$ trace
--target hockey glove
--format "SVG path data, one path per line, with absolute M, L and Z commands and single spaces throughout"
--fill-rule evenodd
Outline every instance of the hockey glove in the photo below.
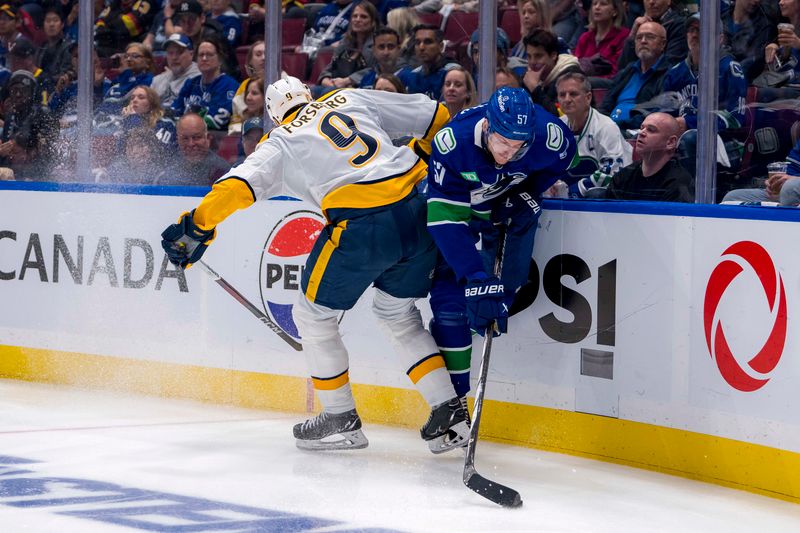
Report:
M 216 235 L 216 229 L 206 231 L 201 229 L 193 222 L 194 211 L 183 213 L 177 224 L 169 225 L 162 233 L 162 246 L 172 264 L 185 269 L 200 260 L 206 249 Z
M 505 301 L 504 288 L 502 282 L 495 276 L 481 279 L 473 279 L 468 282 L 465 289 L 465 295 L 468 318 L 470 327 L 482 336 L 493 320 L 497 321 L 497 328 L 500 333 L 507 332 L 508 311 Z
M 497 224 L 509 224 L 512 220 L 517 222 L 538 217 L 541 209 L 538 199 L 528 192 L 523 191 L 521 192 L 512 192 L 499 200 L 492 209 L 491 218 L 492 223 Z
M 584 178 L 578 182 L 578 192 L 581 197 L 586 197 L 589 190 L 596 188 L 606 188 L 611 182 L 613 178 L 613 175 L 605 173 L 597 169 L 591 176 Z

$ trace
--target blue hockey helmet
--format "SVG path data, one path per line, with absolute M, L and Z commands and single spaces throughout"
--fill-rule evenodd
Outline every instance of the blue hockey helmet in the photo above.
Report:
M 518 159 L 524 155 L 533 142 L 535 126 L 535 115 L 534 104 L 526 91 L 520 88 L 502 87 L 494 92 L 487 103 L 486 116 L 488 123 L 488 134 L 496 133 L 507 139 L 517 141 L 525 141 L 512 160 Z
M 535 114 L 533 102 L 527 92 L 520 88 L 502 87 L 493 93 L 488 102 L 486 116 L 488 120 L 490 132 L 497 133 L 510 140 L 521 140 L 527 143 L 533 142 L 535 121 Z

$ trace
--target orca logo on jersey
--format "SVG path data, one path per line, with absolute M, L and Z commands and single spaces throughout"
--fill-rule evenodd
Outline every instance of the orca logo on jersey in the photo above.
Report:
M 297 297 L 306 260 L 325 224 L 324 217 L 313 211 L 302 210 L 290 213 L 283 217 L 270 232 L 263 248 L 259 273 L 259 282 L 262 304 L 265 311 L 282 330 L 299 341 L 300 337 L 292 316 L 293 305 Z
M 734 388 L 743 392 L 752 392 L 761 388 L 770 380 L 769 376 L 778 364 L 785 346 L 787 330 L 787 303 L 783 281 L 767 251 L 757 243 L 750 241 L 740 241 L 727 248 L 721 255 L 725 259 L 718 263 L 710 276 L 705 293 L 703 315 L 706 343 L 710 354 L 725 381 Z M 771 330 L 759 352 L 743 365 L 735 358 L 724 333 L 722 321 L 717 312 L 721 299 L 731 284 L 744 270 L 743 265 L 749 266 L 759 280 L 769 307 L 772 323 Z

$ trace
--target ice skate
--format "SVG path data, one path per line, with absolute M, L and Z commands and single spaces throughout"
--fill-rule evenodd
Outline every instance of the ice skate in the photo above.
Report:
M 327 450 L 360 449 L 368 446 L 368 441 L 361 430 L 361 421 L 355 409 L 339 414 L 334 414 L 324 411 L 317 416 L 293 427 L 297 448 L 309 450 Z
M 420 431 L 423 439 L 427 441 L 430 451 L 435 454 L 443 453 L 455 448 L 466 446 L 469 440 L 470 424 L 469 412 L 466 406 L 466 397 L 459 397 L 434 407 L 427 422 Z

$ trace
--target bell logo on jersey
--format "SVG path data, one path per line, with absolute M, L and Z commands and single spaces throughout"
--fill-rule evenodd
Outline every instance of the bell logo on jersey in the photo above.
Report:
M 724 259 L 718 263 L 712 272 L 707 285 L 704 299 L 703 320 L 707 347 L 723 378 L 731 387 L 743 392 L 753 392 L 767 384 L 782 355 L 787 335 L 787 301 L 783 282 L 768 252 L 760 245 L 751 241 L 740 241 L 727 248 L 720 256 Z M 724 294 L 729 293 L 727 299 L 736 302 L 737 291 L 728 290 L 739 275 L 745 272 L 746 265 L 759 282 L 768 306 L 769 320 L 771 328 L 762 346 L 752 358 L 743 362 L 735 356 L 728 339 L 737 333 L 729 329 L 727 338 L 723 326 L 719 306 Z
M 301 210 L 290 213 L 281 219 L 272 230 L 263 248 L 259 273 L 259 281 L 262 303 L 266 312 L 281 329 L 295 339 L 301 340 L 292 316 L 292 309 L 301 285 L 301 278 L 306 260 L 326 222 L 321 215 L 312 211 Z

